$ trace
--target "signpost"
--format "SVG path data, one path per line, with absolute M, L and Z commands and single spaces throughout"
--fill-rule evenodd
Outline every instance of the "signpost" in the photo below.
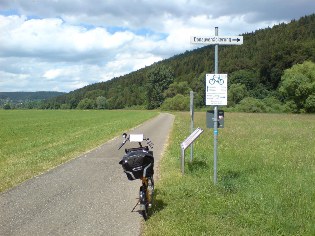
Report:
M 190 108 L 191 124 L 191 133 L 193 133 L 194 129 L 194 92 L 192 91 L 190 91 Z M 193 143 L 191 144 L 190 157 L 190 162 L 194 161 L 193 160 Z
M 204 44 L 215 45 L 215 58 L 214 62 L 215 66 L 215 70 L 214 74 L 208 74 L 206 77 L 206 105 L 214 105 L 214 119 L 213 117 L 214 125 L 214 184 L 218 183 L 217 182 L 217 153 L 218 131 L 218 105 L 227 105 L 227 75 L 223 74 L 219 74 L 218 69 L 218 45 L 239 45 L 243 44 L 243 36 L 218 36 L 218 27 L 215 27 L 215 36 L 200 37 L 196 36 L 191 36 L 190 40 L 192 44 Z
M 203 131 L 202 129 L 198 127 L 195 131 L 191 133 L 191 135 L 186 138 L 181 144 L 181 166 L 182 174 L 184 174 L 184 170 L 185 156 L 185 149 L 191 145 L 192 145 L 195 140 L 196 139 L 201 135 Z

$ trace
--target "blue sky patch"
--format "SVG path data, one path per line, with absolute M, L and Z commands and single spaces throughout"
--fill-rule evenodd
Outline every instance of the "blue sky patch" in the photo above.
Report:
M 0 15 L 8 16 L 15 15 L 20 15 L 18 11 L 19 10 L 13 9 L 9 9 L 7 10 L 0 10 Z
M 158 40 L 162 40 L 166 38 L 167 38 L 168 34 L 164 33 L 156 32 L 147 28 L 132 29 L 125 27 L 113 26 L 109 26 L 111 27 L 106 27 L 106 29 L 109 33 L 113 34 L 117 32 L 120 32 L 129 31 L 137 35 L 152 37 L 156 37 Z

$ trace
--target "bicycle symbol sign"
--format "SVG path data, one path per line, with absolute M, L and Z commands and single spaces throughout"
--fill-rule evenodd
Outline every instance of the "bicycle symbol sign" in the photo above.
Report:
M 211 77 L 209 80 L 210 85 L 214 85 L 216 83 L 220 84 L 218 85 L 223 85 L 224 83 L 224 79 L 222 79 L 220 74 L 212 74 L 214 75 L 209 77 Z
M 227 105 L 227 74 L 206 74 L 206 105 Z

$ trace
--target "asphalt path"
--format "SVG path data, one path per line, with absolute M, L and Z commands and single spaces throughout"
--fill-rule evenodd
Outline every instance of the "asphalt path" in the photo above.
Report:
M 0 194 L 0 235 L 87 235 L 139 235 L 143 219 L 137 210 L 132 211 L 138 200 L 138 193 L 140 184 L 140 180 L 129 181 L 123 172 L 121 167 L 118 163 L 124 152 L 123 148 L 118 151 L 117 149 L 122 141 L 122 137 L 117 137 L 99 147 L 45 173 L 26 181 L 20 185 Z M 141 133 L 150 138 L 155 145 L 153 149 L 155 158 L 155 172 L 174 120 L 173 115 L 163 113 L 129 132 L 134 133 Z

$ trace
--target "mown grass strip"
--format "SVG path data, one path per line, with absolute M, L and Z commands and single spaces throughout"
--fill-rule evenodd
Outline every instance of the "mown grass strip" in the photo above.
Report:
M 137 125 L 157 114 L 157 112 L 137 111 L 102 111 L 56 110 L 52 111 L 44 110 L 16 110 L 8 111 L 0 110 L 0 192 L 5 190 L 23 181 L 58 165 L 86 151 L 91 149 L 120 134 L 124 131 Z
M 189 164 L 189 148 L 186 154 L 185 176 L 181 176 L 180 165 L 180 143 L 188 136 L 190 128 L 189 113 L 177 113 L 167 152 L 161 162 L 161 178 L 156 184 L 156 197 L 151 217 L 144 226 L 144 235 L 315 235 L 315 115 L 259 114 L 227 113 L 225 117 L 225 128 L 219 130 L 218 163 L 218 184 L 213 186 L 213 129 L 206 129 L 205 112 L 195 114 L 195 127 L 202 127 L 205 131 L 198 139 L 195 144 L 194 159 L 193 163 Z

